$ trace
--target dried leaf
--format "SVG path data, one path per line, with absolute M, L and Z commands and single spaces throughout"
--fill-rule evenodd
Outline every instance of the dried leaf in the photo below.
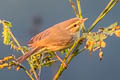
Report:
M 116 36 L 119 37 L 120 37 L 120 30 L 116 30 L 115 33 Z
M 102 60 L 103 58 L 103 52 L 101 50 L 99 53 L 99 59 Z

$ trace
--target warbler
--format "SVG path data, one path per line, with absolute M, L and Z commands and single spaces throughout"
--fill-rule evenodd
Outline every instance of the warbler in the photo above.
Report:
M 70 48 L 77 39 L 79 36 L 78 37 L 79 30 L 81 26 L 81 24 L 85 22 L 88 18 L 81 19 L 79 18 L 72 18 L 68 20 L 66 20 L 64 21 L 54 25 L 51 27 L 47 29 L 42 32 L 39 33 L 33 37 L 32 37 L 28 43 L 28 45 L 30 48 L 30 50 L 23 55 L 21 56 L 17 59 L 18 63 L 20 63 L 27 59 L 30 56 L 36 52 L 40 50 L 43 50 L 40 52 L 47 51 L 52 51 L 54 52 L 62 50 L 68 48 Z M 55 52 L 55 55 L 61 62 L 63 62 L 57 55 Z

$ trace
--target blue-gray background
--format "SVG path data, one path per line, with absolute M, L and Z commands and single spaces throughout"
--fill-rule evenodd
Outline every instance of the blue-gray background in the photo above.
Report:
M 69 0 L 0 0 L 0 19 L 10 20 L 13 24 L 13 26 L 12 30 L 16 37 L 22 45 L 25 45 L 28 40 L 34 35 L 39 32 L 61 21 L 74 17 L 74 13 L 72 8 L 68 1 Z M 92 56 L 88 56 L 88 52 L 87 51 L 82 54 L 78 55 L 70 64 L 68 68 L 63 74 L 60 79 L 61 80 L 120 80 L 120 39 L 114 36 L 112 37 L 107 39 L 107 46 L 104 50 L 103 48 L 104 54 L 103 61 L 99 61 L 98 54 L 96 53 L 92 54 Z M 80 0 L 81 2 L 82 12 L 84 17 L 88 17 L 88 21 L 85 23 L 86 27 L 90 26 L 91 24 L 99 14 L 104 8 L 110 0 Z M 15 71 L 15 68 L 11 70 L 8 70 L 7 68 L 5 69 L 0 70 L 0 80 L 29 80 L 29 79 L 23 70 Z M 97 26 L 95 30 L 99 27 L 104 27 L 109 25 L 115 22 L 116 21 L 120 22 L 120 1 L 106 16 Z M 52 78 L 55 73 L 57 68 L 58 68 L 59 64 L 56 64 L 49 68 L 43 68 L 41 76 L 41 80 L 52 80 Z M 13 54 L 17 56 L 19 56 L 22 54 L 16 54 L 16 52 L 12 50 L 9 49 L 9 46 L 4 46 L 2 42 L 2 37 L 0 37 L 0 58 Z M 0 32 L 2 32 L 2 27 L 1 25 Z

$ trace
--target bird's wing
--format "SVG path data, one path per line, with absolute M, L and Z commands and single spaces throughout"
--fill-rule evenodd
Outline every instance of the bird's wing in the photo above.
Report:
M 45 31 L 38 34 L 30 40 L 28 45 L 32 48 L 39 47 L 45 47 L 52 46 L 50 47 L 55 46 L 66 46 L 68 44 L 73 42 L 73 36 L 71 35 L 66 31 L 65 32 L 63 28 L 63 30 L 59 27 L 53 27 L 55 28 L 50 28 L 46 30 Z
M 43 39 L 49 35 L 50 31 L 48 28 L 47 30 L 46 30 L 42 32 L 41 32 L 30 39 L 27 43 L 29 47 L 31 47 L 33 43 L 34 43 L 41 40 L 42 39 Z
M 55 28 L 48 34 L 50 35 L 40 40 L 41 47 L 42 46 L 62 46 L 66 45 L 71 42 L 73 42 L 73 36 L 69 34 L 71 33 L 68 33 L 68 31 L 65 31 L 63 28 L 63 30 L 58 27 L 56 28 Z M 55 31 L 54 32 L 54 30 L 55 30 Z

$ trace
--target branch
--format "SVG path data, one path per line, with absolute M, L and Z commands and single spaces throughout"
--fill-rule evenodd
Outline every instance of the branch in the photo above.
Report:
M 79 49 L 80 45 L 84 42 L 80 43 L 79 44 L 80 39 L 80 37 L 73 45 L 72 47 L 67 53 L 64 59 L 64 62 L 66 62 L 66 64 L 69 64 L 73 58 L 76 58 L 74 57 L 86 50 L 85 48 L 84 48 L 80 50 Z M 87 32 L 90 32 L 101 19 L 114 7 L 119 0 L 111 0 L 106 7 L 101 13 L 95 21 L 94 23 L 93 21 L 93 23 L 90 27 Z M 58 80 L 58 79 L 62 74 L 66 68 L 65 68 L 63 64 L 62 63 L 59 69 L 55 75 L 53 79 L 54 80 Z M 82 15 L 80 5 L 80 1 L 79 0 L 75 0 L 77 1 L 78 11 L 81 18 L 82 18 Z M 74 6 L 73 4 L 72 4 L 74 10 L 76 10 Z M 72 2 L 73 3 L 72 1 L 73 0 L 69 0 Z M 70 56 L 71 51 L 72 53 Z M 76 13 L 77 11 L 74 12 Z
M 107 13 L 116 5 L 119 0 L 110 0 L 110 1 L 103 11 L 102 11 L 98 17 L 89 28 L 87 32 L 90 32 L 100 20 L 102 20 Z
M 85 50 L 80 51 L 82 50 L 78 51 L 79 49 L 78 49 L 80 46 L 83 43 L 84 37 L 79 38 L 73 45 L 72 48 L 70 49 L 71 52 L 68 51 L 68 53 L 66 55 L 64 59 L 64 62 L 66 62 L 66 63 L 68 65 L 70 61 L 73 59 L 74 56 L 78 55 L 80 53 Z M 53 80 L 57 80 L 61 76 L 62 72 L 66 69 L 66 67 L 64 67 L 64 64 L 61 64 L 60 68 L 59 69 L 55 76 L 55 75 Z M 71 56 L 70 54 L 72 52 Z M 72 52 L 72 50 L 74 51 Z M 73 49 L 74 49 L 74 50 Z M 70 56 L 69 55 L 70 55 Z M 69 57 L 68 56 L 69 56 Z

